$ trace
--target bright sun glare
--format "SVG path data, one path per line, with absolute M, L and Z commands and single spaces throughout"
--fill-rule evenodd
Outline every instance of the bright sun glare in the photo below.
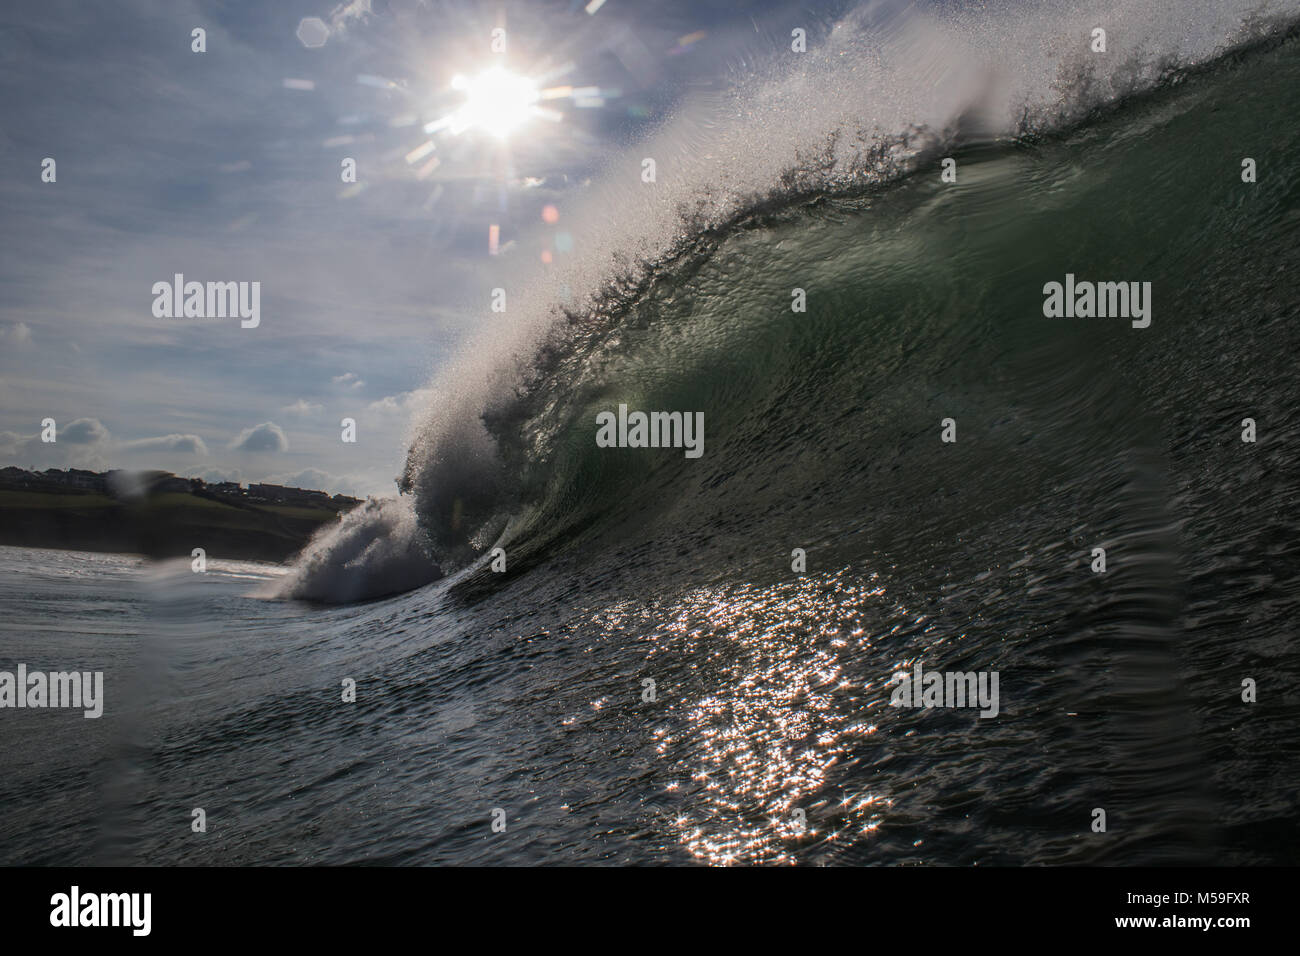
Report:
M 520 76 L 500 67 L 493 67 L 471 78 L 460 75 L 453 77 L 451 86 L 465 94 L 466 101 L 456 114 L 453 128 L 456 133 L 474 127 L 480 128 L 499 138 L 504 138 L 529 118 L 540 95 L 536 84 L 528 78 Z

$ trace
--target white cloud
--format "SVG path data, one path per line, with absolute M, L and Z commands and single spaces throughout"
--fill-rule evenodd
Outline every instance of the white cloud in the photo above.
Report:
M 56 430 L 56 437 L 58 441 L 81 445 L 100 444 L 108 441 L 111 437 L 109 431 L 98 419 L 90 418 L 79 418 Z
M 363 387 L 365 383 L 354 372 L 347 372 L 338 376 L 334 376 L 331 380 L 333 384 L 342 388 L 353 390 Z
M 5 464 L 15 464 L 23 468 L 76 467 L 103 471 L 110 466 L 105 455 L 110 447 L 108 430 L 95 419 L 78 419 L 57 432 L 57 442 L 42 442 L 40 432 L 24 435 L 10 431 L 0 432 L 0 456 Z
M 31 329 L 25 322 L 16 322 L 0 328 L 0 339 L 17 346 L 27 345 L 31 343 Z
M 195 476 L 200 478 L 208 483 L 216 483 L 229 481 L 242 483 L 242 471 L 238 468 L 231 469 L 208 469 Z
M 287 414 L 306 416 L 315 414 L 323 411 L 324 405 L 309 402 L 304 399 L 299 399 L 290 405 L 284 406 L 281 410 Z
M 125 442 L 120 446 L 123 451 L 165 452 L 205 456 L 209 454 L 208 448 L 200 436 L 192 434 L 169 434 L 171 435 L 153 437 Z
M 390 396 L 386 396 L 376 401 L 369 403 L 368 410 L 383 414 L 394 414 L 399 413 L 408 414 L 427 405 L 433 395 L 433 389 L 423 388 L 400 393 Z
M 254 427 L 243 430 L 231 444 L 231 448 L 244 451 L 257 453 L 286 451 L 289 447 L 286 435 L 280 426 L 272 422 L 265 422 Z
M 352 477 L 335 475 L 316 468 L 308 468 L 295 473 L 281 473 L 270 475 L 263 480 L 267 483 L 299 488 L 306 490 L 319 490 L 332 494 L 343 494 L 355 497 L 366 497 L 358 490 L 363 484 Z
M 329 21 L 332 33 L 339 34 L 344 33 L 350 20 L 363 20 L 373 13 L 371 6 L 371 0 L 349 0 L 338 5 L 329 13 Z
M 39 436 L 25 436 L 9 431 L 0 431 L 0 455 L 12 459 L 25 451 L 29 443 Z

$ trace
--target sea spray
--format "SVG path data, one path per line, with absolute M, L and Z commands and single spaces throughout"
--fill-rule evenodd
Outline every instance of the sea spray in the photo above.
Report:
M 321 531 L 308 546 L 291 573 L 272 586 L 272 596 L 338 603 L 408 591 L 436 580 L 441 574 L 430 553 L 428 542 L 414 514 L 410 497 L 369 501 L 343 516 L 340 522 Z

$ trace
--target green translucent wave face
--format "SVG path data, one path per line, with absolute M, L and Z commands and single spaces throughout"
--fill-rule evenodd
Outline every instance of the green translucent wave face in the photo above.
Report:
M 1294 118 L 1300 101 L 1300 56 L 1294 42 L 1132 102 L 1059 138 L 958 150 L 956 184 L 941 183 L 939 163 L 885 190 L 820 198 L 736 227 L 700 261 L 667 268 L 641 298 L 614 319 L 595 324 L 559 373 L 535 388 L 536 413 L 519 431 L 520 467 L 532 485 L 534 507 L 516 537 L 526 548 L 546 547 L 583 529 L 584 546 L 671 532 L 708 546 L 735 544 L 719 528 L 812 534 L 849 558 L 859 546 L 906 540 L 908 554 L 943 552 L 960 529 L 1013 512 L 1073 482 L 1082 496 L 1127 454 L 1166 459 L 1193 435 L 1231 426 L 1249 410 L 1284 415 L 1293 362 L 1295 234 L 1300 223 L 1300 162 Z M 705 454 L 687 461 L 680 450 L 596 448 L 596 415 L 623 402 L 631 409 L 705 412 Z M 1069 273 L 1079 280 L 1152 283 L 1152 323 L 1137 330 L 1124 318 L 1045 318 L 1043 286 Z M 938 441 L 943 418 L 956 420 L 960 452 Z M 1242 183 L 1242 159 L 1256 160 L 1258 182 Z M 795 288 L 806 292 L 807 312 L 790 310 Z

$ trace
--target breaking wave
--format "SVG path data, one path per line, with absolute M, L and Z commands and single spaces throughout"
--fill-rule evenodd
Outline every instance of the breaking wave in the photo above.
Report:
M 571 266 L 540 273 L 521 263 L 511 281 L 509 325 L 486 333 L 432 383 L 430 404 L 415 424 L 399 499 L 368 503 L 313 540 L 278 590 L 280 596 L 341 603 L 409 590 L 453 574 L 470 584 L 492 546 L 507 548 L 512 573 L 524 572 L 564 548 L 610 546 L 656 527 L 697 557 L 749 516 L 780 515 L 786 502 L 818 500 L 849 479 L 875 484 L 878 532 L 887 534 L 894 495 L 908 493 L 877 470 L 943 414 L 990 415 L 1052 432 L 1011 383 L 1010 371 L 1065 363 L 1061 350 L 1084 349 L 1091 367 L 1107 363 L 1112 340 L 1075 330 L 1048 346 L 1037 299 L 1042 283 L 1069 270 L 1112 278 L 1159 278 L 1156 328 L 1168 327 L 1179 290 L 1215 280 L 1235 247 L 1252 238 L 1269 249 L 1280 221 L 1228 197 L 1209 237 L 1190 214 L 1152 204 L 1150 176 L 1170 177 L 1188 152 L 1225 151 L 1221 133 L 1165 135 L 1183 112 L 1239 108 L 1254 61 L 1273 55 L 1293 77 L 1297 4 L 1181 0 L 1172 2 L 1013 5 L 997 11 L 918 11 L 890 3 L 865 3 L 780 73 L 749 80 L 722 101 L 691 103 L 592 189 L 575 233 L 584 251 Z M 610 456 L 594 446 L 595 413 L 622 404 L 644 409 L 704 411 L 708 425 L 702 462 L 645 448 Z M 1034 399 L 1077 423 L 1088 389 L 1064 367 Z M 800 520 L 842 531 L 863 520 L 843 502 Z M 1257 291 L 1238 273 L 1212 296 L 1224 308 Z M 957 158 L 960 189 L 945 191 L 938 178 L 939 158 Z M 1291 105 L 1264 103 L 1257 123 L 1294 125 L 1294 114 L 1267 115 Z M 790 313 L 793 287 L 807 289 L 808 313 Z M 639 180 L 643 156 L 657 159 L 657 183 Z M 882 420 L 915 413 L 901 434 L 881 429 Z M 1229 149 L 1221 189 L 1232 187 L 1238 156 Z M 1106 29 L 1106 53 L 1091 52 L 1092 30 Z M 1116 240 L 1115 217 L 1128 224 L 1129 248 Z M 1065 382 L 1080 388 L 1070 409 Z M 1213 241 L 1218 259 L 1195 243 Z

